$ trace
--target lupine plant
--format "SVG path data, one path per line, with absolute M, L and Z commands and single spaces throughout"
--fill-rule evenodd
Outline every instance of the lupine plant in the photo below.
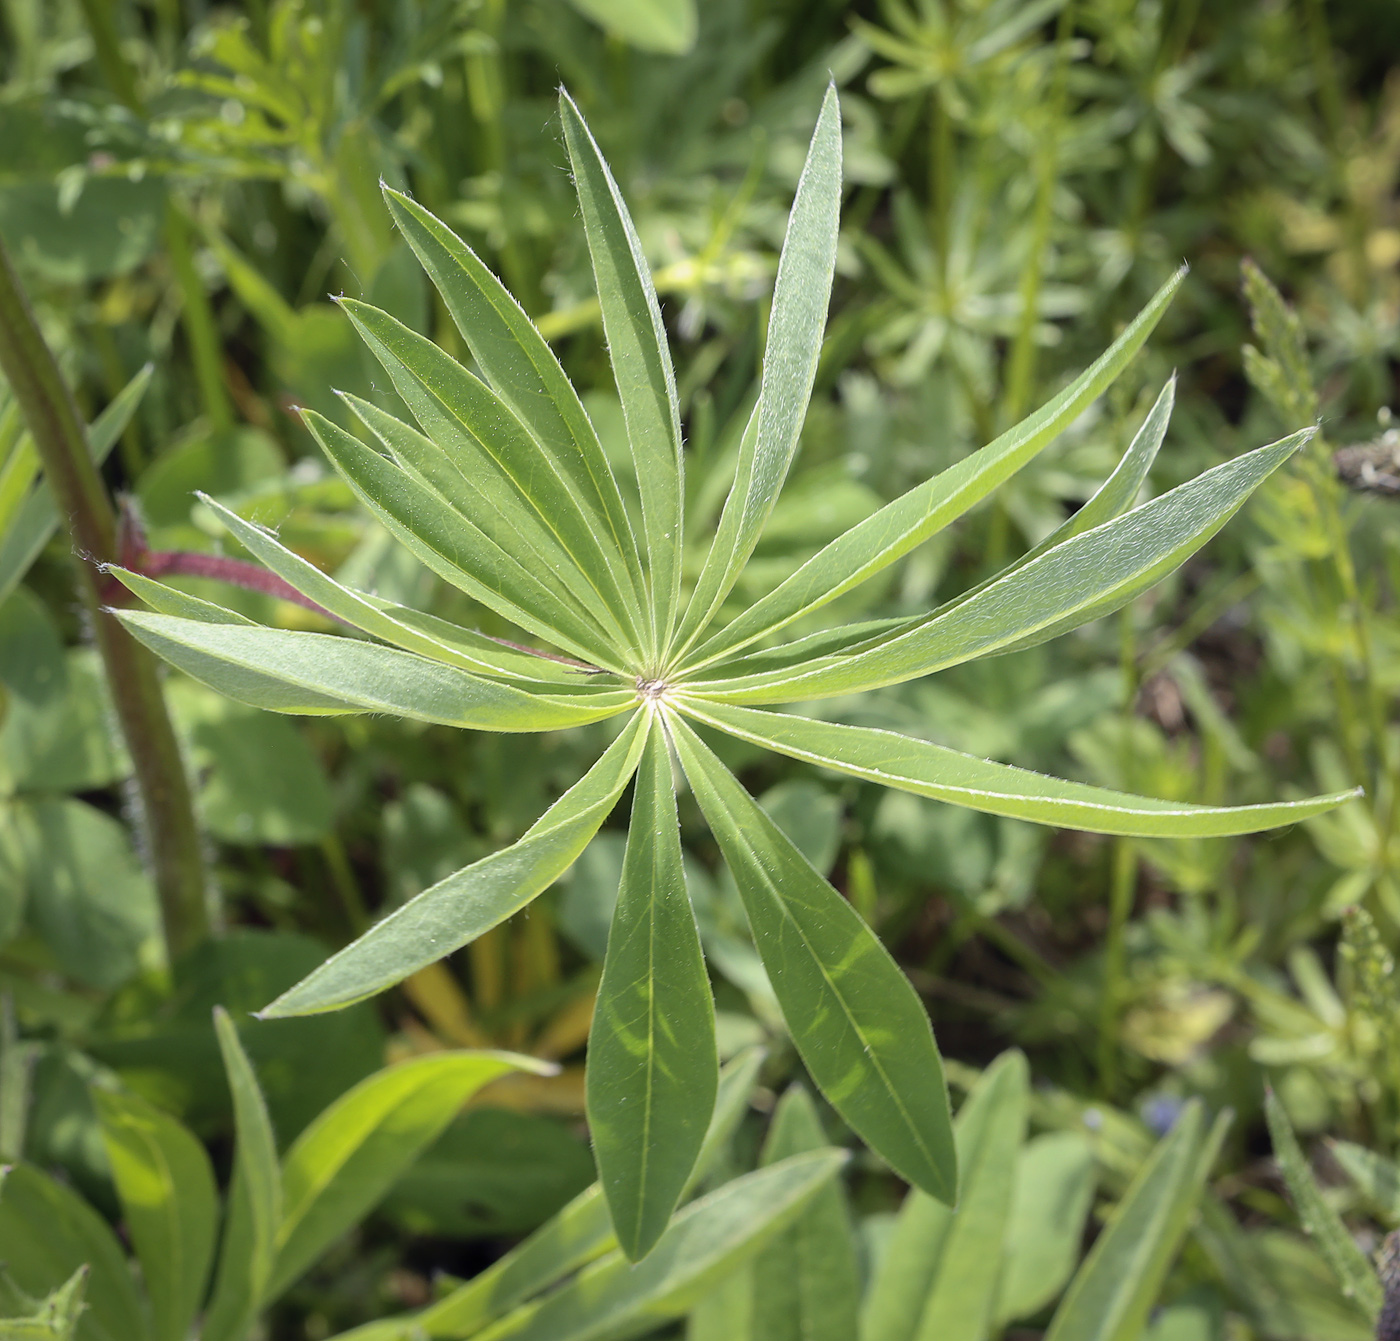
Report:
M 586 1103 L 600 1176 L 621 1248 L 635 1260 L 657 1244 L 693 1171 L 716 1097 L 717 1065 L 711 992 L 684 876 L 672 760 L 676 760 L 730 868 L 790 1034 L 813 1080 L 849 1125 L 909 1183 L 945 1203 L 957 1196 L 957 1161 L 940 1059 L 922 1002 L 874 933 L 770 819 L 702 737 L 708 730 L 887 787 L 1036 823 L 1128 836 L 1234 836 L 1300 820 L 1334 807 L 1352 793 L 1241 807 L 1192 806 L 1109 791 L 967 756 L 917 738 L 772 711 L 773 706 L 857 694 L 1040 642 L 1122 607 L 1197 550 L 1311 434 L 1306 430 L 1236 458 L 1141 506 L 1134 505 L 1168 424 L 1174 389 L 1165 387 L 1117 468 L 1091 500 L 1050 537 L 993 579 L 922 615 L 822 628 L 819 612 L 967 512 L 1050 442 L 1116 379 L 1146 340 L 1184 276 L 1175 274 L 1099 360 L 1025 421 L 851 528 L 746 609 L 727 600 L 759 540 L 797 450 L 819 358 L 836 257 L 841 189 L 841 116 L 834 87 L 826 94 L 797 191 L 777 272 L 760 385 L 725 506 L 693 590 L 681 581 L 684 455 L 681 417 L 662 314 L 629 211 L 594 139 L 567 93 L 560 107 L 637 483 L 618 481 L 574 386 L 523 310 L 461 238 L 406 195 L 385 187 L 386 206 L 440 293 L 474 359 L 475 372 L 380 309 L 346 299 L 343 307 L 418 425 L 349 395 L 363 438 L 308 410 L 306 425 L 370 512 L 431 570 L 522 630 L 524 642 L 506 642 L 341 585 L 254 524 L 209 500 L 233 538 L 305 598 L 363 638 L 271 628 L 132 572 L 115 571 L 153 610 L 122 615 L 134 635 L 180 669 L 246 704 L 296 714 L 385 713 L 480 731 L 552 731 L 618 718 L 624 725 L 597 761 L 519 841 L 449 876 L 391 914 L 268 1006 L 267 1018 L 327 1011 L 374 995 L 463 946 L 523 908 L 567 870 L 633 782 L 632 823 L 589 1044 Z

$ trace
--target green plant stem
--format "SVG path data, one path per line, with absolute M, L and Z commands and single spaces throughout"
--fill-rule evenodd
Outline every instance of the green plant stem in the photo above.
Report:
M 190 224 L 181 204 L 172 197 L 168 203 L 165 232 L 167 249 L 183 304 L 182 314 L 204 411 L 215 429 L 225 429 L 232 425 L 234 419 L 223 377 L 221 362 L 221 347 L 212 307 L 194 264 Z
M 1123 1001 L 1126 960 L 1125 932 L 1131 915 L 1136 881 L 1137 857 L 1135 840 L 1118 838 L 1114 843 L 1109 908 L 1109 922 L 1104 954 L 1104 968 L 1098 1027 L 1098 1066 L 1101 1092 L 1110 1100 L 1117 1090 L 1118 1026 Z
M 106 489 L 89 454 L 84 427 L 70 392 L 41 333 L 5 249 L 0 242 L 0 366 L 24 414 L 59 509 L 68 522 L 78 560 L 75 566 L 81 596 L 91 619 L 95 640 L 104 664 L 119 722 L 134 766 L 140 801 L 140 818 L 160 900 L 168 952 L 173 959 L 204 938 L 210 931 L 203 854 L 181 751 L 165 705 L 154 660 L 101 605 L 98 565 L 118 559 L 115 517 Z
M 131 69 L 121 53 L 115 19 L 115 7 L 110 0 L 79 0 L 93 41 L 96 57 L 104 77 L 118 100 L 132 112 L 142 116 L 144 110 Z

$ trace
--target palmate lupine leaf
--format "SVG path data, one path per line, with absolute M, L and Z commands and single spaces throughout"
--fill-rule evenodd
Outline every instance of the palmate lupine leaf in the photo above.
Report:
M 640 493 L 641 515 L 633 520 L 580 399 L 538 331 L 496 278 L 448 227 L 401 193 L 385 190 L 386 203 L 467 340 L 473 372 L 373 307 L 344 304 L 420 426 L 347 396 L 377 447 L 309 411 L 305 423 L 368 509 L 423 563 L 539 645 L 507 644 L 338 584 L 258 527 L 211 503 L 234 539 L 358 637 L 273 630 L 134 574 L 116 573 L 157 612 L 123 615 L 135 634 L 179 667 L 239 699 L 289 713 L 383 712 L 488 731 L 552 730 L 632 713 L 602 757 L 519 841 L 448 877 L 384 919 L 266 1008 L 270 1018 L 332 1010 L 376 993 L 468 943 L 528 904 L 566 870 L 605 821 L 640 767 L 623 886 L 610 934 L 586 1085 L 603 1190 L 623 1253 L 660 1257 L 692 1231 L 665 1224 L 693 1177 L 715 1096 L 713 1010 L 685 886 L 669 753 L 674 749 L 733 876 L 792 1037 L 817 1086 L 869 1146 L 926 1195 L 951 1203 L 957 1191 L 956 1153 L 939 1056 L 923 1004 L 872 931 L 805 859 L 684 720 L 859 778 L 996 814 L 1123 835 L 1204 836 L 1253 832 L 1319 813 L 1347 795 L 1247 807 L 1190 806 L 1062 782 L 902 736 L 752 708 L 878 687 L 1040 641 L 1121 607 L 1196 551 L 1297 447 L 1303 434 L 1237 458 L 1140 507 L 1132 507 L 1166 431 L 1174 389 L 1164 389 L 1115 472 L 1078 515 L 1001 574 L 927 614 L 808 634 L 782 647 L 753 647 L 887 567 L 977 503 L 1067 427 L 1123 371 L 1156 325 L 1183 276 L 1174 275 L 1098 361 L 1020 425 L 858 524 L 723 628 L 711 628 L 757 542 L 796 452 L 819 355 L 834 266 L 841 187 L 841 120 L 835 90 L 827 90 L 781 254 L 760 387 L 714 539 L 688 604 L 678 586 L 683 480 L 675 381 L 656 295 L 622 196 L 576 106 L 565 95 L 560 108 Z M 528 1336 L 580 1305 L 580 1336 L 610 1325 L 611 1312 L 583 1304 L 592 1285 L 507 1322 Z M 619 1264 L 590 1276 L 602 1294 L 633 1289 Z M 601 1250 L 591 1209 L 588 1255 Z

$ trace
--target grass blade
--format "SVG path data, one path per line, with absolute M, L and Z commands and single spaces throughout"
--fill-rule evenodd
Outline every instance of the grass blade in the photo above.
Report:
M 599 721 L 625 710 L 636 693 L 581 684 L 573 696 L 552 685 L 553 694 L 537 694 L 395 649 L 333 635 L 187 620 L 148 612 L 116 612 L 135 637 L 172 664 L 230 698 L 262 709 L 297 714 L 384 712 L 421 721 L 492 731 L 538 731 Z
M 1183 268 L 1167 282 L 1101 358 L 1047 404 L 989 444 L 926 483 L 916 486 L 835 540 L 769 593 L 701 646 L 690 664 L 699 667 L 730 657 L 741 648 L 821 607 L 890 565 L 973 506 L 1024 465 L 1076 419 L 1123 371 L 1161 318 L 1185 275 Z
M 1310 429 L 1216 467 L 1127 514 L 1069 540 L 997 580 L 967 600 L 937 612 L 912 629 L 893 634 L 850 655 L 828 657 L 809 666 L 695 684 L 697 691 L 733 702 L 787 702 L 859 692 L 923 676 L 980 657 L 1029 647 L 1120 608 L 1174 569 L 1218 532 L 1261 482 L 1313 435 Z
M 572 99 L 561 89 L 560 111 L 586 232 L 610 356 L 627 427 L 630 448 L 640 490 L 644 545 L 650 590 L 654 657 L 669 644 L 680 598 L 680 557 L 683 550 L 683 464 L 679 402 L 665 328 L 649 269 L 627 207 L 598 146 Z
M 639 615 L 644 584 L 636 543 L 617 484 L 579 397 L 550 348 L 513 297 L 467 245 L 442 222 L 405 195 L 386 187 L 383 195 L 394 220 L 427 271 L 488 383 L 527 427 L 543 452 L 563 470 L 597 534 L 603 539 L 612 586 L 627 594 L 630 610 Z
M 1250 833 L 1295 822 L 1329 810 L 1359 794 L 1352 791 L 1288 802 L 1230 807 L 1199 806 L 1120 793 L 978 758 L 894 732 L 821 721 L 677 695 L 677 705 L 685 713 L 728 734 L 803 761 L 897 789 L 987 812 L 1066 828 L 1143 837 L 1208 837 Z
M 834 273 L 841 195 L 841 115 L 834 84 L 827 91 L 797 191 L 778 268 L 753 432 L 745 435 L 736 474 L 717 531 L 676 639 L 683 649 L 702 632 L 729 593 L 757 543 L 795 455 L 815 377 Z
M 135 1096 L 93 1088 L 92 1093 L 111 1170 L 151 1304 L 154 1341 L 184 1341 L 203 1298 L 214 1253 L 219 1205 L 213 1170 L 203 1145 L 178 1121 Z
M 521 839 L 437 883 L 389 915 L 345 949 L 338 952 L 260 1013 L 264 1019 L 328 1011 L 367 998 L 464 946 L 529 903 L 573 863 L 607 817 L 635 771 L 645 745 L 650 723 L 648 714 L 638 713 L 588 773 L 562 796 Z
M 652 728 L 638 771 L 630 831 L 588 1047 L 587 1112 L 599 1172 L 622 1249 L 634 1262 L 652 1249 L 665 1229 L 694 1168 L 715 1102 L 718 1072 L 711 993 L 699 937 L 686 888 L 669 752 L 664 730 Z
M 673 737 L 686 774 L 740 891 L 758 948 L 798 1050 L 817 1085 L 855 1131 L 904 1178 L 939 1199 L 952 1202 L 957 1186 L 956 1158 L 941 1063 L 924 1006 L 883 945 L 854 910 L 812 866 L 685 723 L 672 721 Z
M 214 1009 L 214 1024 L 233 1102 L 236 1140 L 232 1181 L 213 1297 L 201 1329 L 201 1341 L 242 1341 L 264 1303 L 274 1260 L 276 1235 L 282 1219 L 282 1195 L 275 1142 L 263 1095 L 230 1016 L 221 1008 Z

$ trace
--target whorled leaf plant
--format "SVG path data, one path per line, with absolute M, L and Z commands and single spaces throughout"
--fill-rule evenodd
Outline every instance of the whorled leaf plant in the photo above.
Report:
M 1046 542 L 988 583 L 918 618 L 876 621 L 776 642 L 775 636 L 894 562 L 965 512 L 1045 446 L 1116 378 L 1155 326 L 1182 277 L 1176 274 L 1097 362 L 1030 418 L 837 538 L 737 618 L 717 628 L 717 617 L 760 537 L 796 451 L 819 357 L 836 251 L 841 187 L 840 110 L 833 88 L 821 108 L 778 267 L 759 397 L 742 442 L 735 479 L 694 591 L 682 592 L 683 441 L 674 375 L 656 294 L 627 208 L 593 137 L 567 94 L 560 107 L 639 489 L 639 505 L 625 501 L 580 398 L 524 311 L 465 243 L 412 199 L 386 188 L 386 203 L 468 343 L 477 374 L 382 311 L 355 300 L 342 304 L 418 424 L 348 396 L 366 441 L 307 411 L 306 424 L 372 514 L 431 569 L 543 645 L 534 653 L 340 585 L 256 526 L 211 502 L 232 536 L 275 573 L 364 639 L 269 628 L 135 574 L 118 574 L 153 610 L 122 615 L 131 632 L 177 667 L 246 704 L 300 714 L 380 712 L 478 730 L 543 732 L 621 716 L 626 724 L 593 766 L 518 842 L 455 873 L 395 911 L 266 1008 L 273 1018 L 330 1010 L 377 993 L 471 941 L 530 903 L 575 861 L 635 777 L 633 820 L 589 1045 L 587 1103 L 600 1174 L 620 1242 L 631 1257 L 644 1256 L 665 1228 L 695 1162 L 715 1098 L 717 1068 L 711 993 L 684 878 L 671 762 L 677 758 L 735 879 L 791 1035 L 813 1079 L 854 1130 L 906 1180 L 944 1202 L 956 1197 L 956 1158 L 940 1061 L 924 1006 L 879 940 L 702 741 L 693 723 L 856 777 L 991 813 L 1110 834 L 1173 837 L 1241 834 L 1299 820 L 1337 805 L 1347 794 L 1248 807 L 1189 806 L 1057 780 L 896 734 L 773 712 L 770 706 L 875 688 L 1035 643 L 1121 607 L 1200 547 L 1309 435 L 1300 433 L 1232 460 L 1140 507 L 1132 506 L 1167 426 L 1173 388 L 1165 389 L 1118 468 L 1093 499 Z

